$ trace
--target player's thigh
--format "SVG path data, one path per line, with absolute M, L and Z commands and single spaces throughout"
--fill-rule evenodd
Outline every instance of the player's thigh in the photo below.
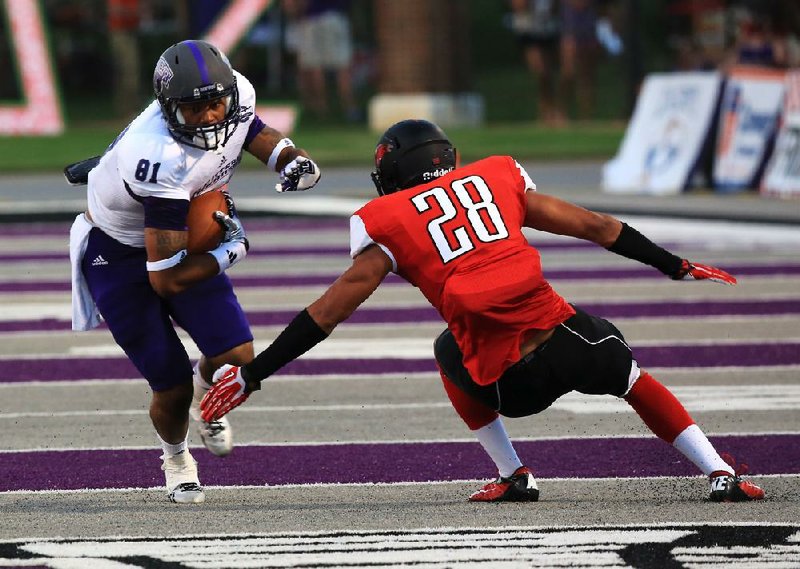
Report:
M 498 381 L 498 396 L 500 404 L 498 410 L 503 415 L 509 417 L 518 417 L 527 416 L 539 413 L 551 406 L 558 398 L 572 390 L 570 386 L 561 381 L 553 374 L 548 362 L 540 357 L 538 352 L 534 351 L 506 370 Z
M 542 352 L 542 357 L 547 359 L 551 368 L 562 383 L 577 391 L 587 394 L 607 394 L 620 396 L 628 390 L 632 374 L 639 369 L 622 333 L 607 320 L 589 314 L 575 306 L 576 314 L 556 328 L 555 333 Z
M 189 358 L 173 327 L 166 305 L 150 286 L 145 265 L 146 260 L 144 250 L 125 246 L 109 237 L 97 229 L 92 229 L 82 264 L 82 268 L 88 285 L 97 306 L 114 338 L 154 391 L 164 390 L 191 380 L 192 370 Z
M 227 351 L 212 357 L 206 357 L 206 365 L 208 370 L 212 373 L 224 364 L 229 364 L 239 366 L 245 365 L 253 360 L 254 356 L 254 351 L 253 342 L 251 341 L 239 345 Z
M 233 290 L 230 280 L 225 273 L 199 283 L 168 299 L 171 314 L 175 320 L 189 335 L 206 358 L 214 358 L 238 349 L 241 354 L 246 354 L 248 348 L 239 346 L 249 345 L 249 355 L 252 360 L 252 342 L 253 338 L 247 318 Z
M 543 411 L 562 396 L 574 390 L 587 394 L 609 394 L 619 396 L 628 391 L 633 371 L 639 371 L 621 332 L 607 320 L 590 315 L 576 307 L 576 314 L 557 327 L 550 339 L 507 370 L 498 382 L 501 414 L 511 417 L 529 415 Z

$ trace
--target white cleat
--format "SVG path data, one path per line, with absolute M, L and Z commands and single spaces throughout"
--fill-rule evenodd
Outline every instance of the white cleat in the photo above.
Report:
M 170 457 L 163 457 L 162 469 L 165 473 L 167 494 L 170 500 L 175 503 L 202 503 L 205 499 L 204 491 L 199 482 L 196 462 L 188 449 L 178 454 Z
M 227 417 L 223 417 L 218 420 L 207 423 L 203 421 L 200 415 L 199 400 L 195 398 L 190 409 L 190 416 L 197 424 L 197 430 L 205 447 L 216 456 L 223 457 L 231 453 L 233 449 L 233 442 L 232 429 Z
M 218 420 L 207 423 L 201 420 L 198 425 L 198 429 L 202 442 L 209 451 L 216 456 L 223 457 L 229 454 L 233 448 L 233 443 L 232 430 L 228 421 L 227 417 L 223 417 Z

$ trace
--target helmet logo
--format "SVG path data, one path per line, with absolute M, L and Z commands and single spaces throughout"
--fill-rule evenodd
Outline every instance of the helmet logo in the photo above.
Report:
M 165 58 L 161 56 L 158 61 L 154 72 L 156 85 L 159 93 L 163 92 L 164 90 L 168 88 L 170 83 L 174 76 L 173 72 Z
M 377 146 L 375 152 L 375 160 L 376 164 L 380 163 L 384 155 L 394 149 L 391 144 L 383 143 Z
M 454 170 L 454 167 L 450 166 L 446 167 L 437 168 L 431 171 L 427 171 L 422 173 L 422 182 L 428 182 L 445 175 Z

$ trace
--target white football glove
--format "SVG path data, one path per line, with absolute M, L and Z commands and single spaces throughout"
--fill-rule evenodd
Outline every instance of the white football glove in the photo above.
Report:
M 230 242 L 242 242 L 247 250 L 249 250 L 249 242 L 246 236 L 245 230 L 238 216 L 229 209 L 232 213 L 228 215 L 220 211 L 214 212 L 214 219 L 222 226 L 224 233 L 221 242 L 225 243 Z
M 321 173 L 318 166 L 310 159 L 302 156 L 298 156 L 287 164 L 280 172 L 280 182 L 275 187 L 277 192 L 304 191 L 310 189 L 316 185 L 321 177 Z
M 218 247 L 208 252 L 217 259 L 220 274 L 238 262 L 244 259 L 249 249 L 249 243 L 243 225 L 237 216 L 230 216 L 220 211 L 215 211 L 214 216 L 215 220 L 222 225 L 225 231 L 223 238 Z

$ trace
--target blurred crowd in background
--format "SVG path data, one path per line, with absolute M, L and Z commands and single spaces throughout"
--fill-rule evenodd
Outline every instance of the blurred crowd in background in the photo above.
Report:
M 720 69 L 739 63 L 786 68 L 800 65 L 800 2 L 789 0 L 459 0 L 469 4 L 471 50 L 462 56 L 469 59 L 474 90 L 485 98 L 487 120 L 537 120 L 554 127 L 575 120 L 625 120 L 630 114 L 640 80 L 649 72 Z M 41 0 L 60 89 L 68 118 L 75 120 L 127 119 L 151 99 L 151 73 L 159 53 L 177 40 L 203 36 L 228 3 L 220 0 Z M 339 123 L 363 123 L 367 102 L 377 87 L 375 3 L 388 0 L 275 0 L 230 56 L 233 65 L 252 80 L 262 101 L 289 101 L 299 106 L 303 120 Z M 7 69 L 15 66 L 6 22 L 0 40 L 0 65 Z M 13 81 L 0 83 L 0 100 L 19 99 L 19 88 Z M 333 43 L 317 44 L 320 37 Z

